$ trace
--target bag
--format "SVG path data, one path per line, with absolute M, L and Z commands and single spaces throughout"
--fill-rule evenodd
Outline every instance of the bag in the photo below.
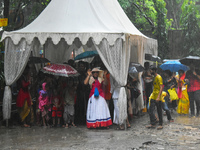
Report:
M 177 94 L 175 88 L 171 89 L 168 89 L 169 95 L 170 95 L 170 99 L 173 101 L 174 100 L 178 100 L 179 99 Z
M 99 97 L 99 93 L 98 88 L 95 88 L 94 95 L 95 98 L 98 98 Z
M 141 93 L 139 89 L 135 88 L 134 88 L 130 91 L 132 91 L 131 94 L 132 98 L 138 98 Z

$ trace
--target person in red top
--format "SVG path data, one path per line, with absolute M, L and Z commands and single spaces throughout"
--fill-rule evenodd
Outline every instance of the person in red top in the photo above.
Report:
M 195 115 L 194 101 L 196 104 L 196 116 L 199 116 L 200 99 L 200 75 L 197 74 L 195 68 L 191 66 L 189 71 L 187 71 L 185 79 L 186 84 L 188 84 L 188 88 L 187 91 L 189 96 L 190 106 L 191 116 L 189 117 L 194 117 Z
M 86 85 L 89 84 L 91 88 L 91 90 L 89 96 L 87 111 L 87 117 L 86 115 L 87 121 L 86 120 L 87 128 L 94 128 L 105 127 L 109 128 L 110 125 L 112 125 L 112 122 L 109 109 L 108 110 L 107 102 L 106 104 L 104 93 L 102 89 L 103 84 L 107 85 L 107 81 L 105 77 L 107 73 L 108 72 L 103 72 L 104 80 L 101 77 L 101 70 L 98 69 L 100 68 L 93 68 L 91 72 L 89 69 L 87 73 L 88 75 L 84 81 L 85 86 Z
M 18 81 L 18 86 L 19 84 L 20 88 L 17 98 L 16 105 L 18 107 L 18 111 L 22 122 L 24 127 L 30 127 L 27 122 L 28 122 L 28 121 L 31 116 L 30 117 L 31 107 L 31 97 L 29 92 L 29 88 L 28 88 L 30 84 L 29 68 L 27 66 L 21 77 Z

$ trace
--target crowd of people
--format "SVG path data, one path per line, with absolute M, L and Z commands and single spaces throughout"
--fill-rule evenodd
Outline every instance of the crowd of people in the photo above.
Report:
M 169 121 L 169 122 L 173 122 L 174 121 L 171 116 L 171 112 L 176 111 L 180 115 L 189 115 L 189 117 L 198 117 L 199 115 L 199 103 L 200 81 L 200 75 L 198 75 L 198 69 L 196 69 L 192 66 L 190 66 L 190 70 L 186 71 L 180 70 L 176 73 L 174 72 L 170 72 L 170 70 L 160 71 L 160 74 L 157 73 L 157 68 L 154 66 L 149 66 L 151 67 L 147 67 L 143 74 L 144 82 L 147 76 L 148 82 L 151 77 L 152 79 L 152 86 L 153 84 L 152 92 L 147 101 L 148 101 L 147 109 L 150 117 L 150 125 L 145 126 L 148 128 L 154 128 L 156 127 L 156 123 L 159 123 L 157 129 L 162 129 L 163 127 L 163 109 L 166 114 Z M 157 114 L 155 113 L 155 109 L 157 109 Z M 149 85 L 149 82 L 145 83 Z M 196 105 L 196 110 L 195 108 Z
M 21 123 L 23 127 L 29 127 L 34 124 L 45 127 L 62 127 L 66 128 L 73 127 L 80 125 L 86 124 L 87 128 L 109 128 L 112 124 L 116 124 L 118 130 L 124 130 L 125 128 L 124 123 L 119 123 L 119 109 L 118 104 L 119 88 L 112 91 L 110 74 L 102 62 L 98 64 L 90 64 L 81 60 L 75 65 L 74 61 L 70 60 L 68 64 L 77 69 L 79 73 L 79 77 L 61 77 L 39 72 L 34 82 L 30 79 L 30 70 L 28 66 L 26 68 L 20 79 L 17 82 L 19 90 L 16 103 Z M 150 118 L 150 125 L 145 126 L 148 128 L 155 128 L 157 123 L 159 123 L 158 129 L 163 129 L 163 112 L 165 112 L 170 123 L 174 121 L 171 115 L 171 111 L 177 111 L 178 114 L 183 115 L 189 115 L 189 107 L 191 112 L 190 116 L 194 117 L 196 111 L 196 116 L 199 116 L 200 75 L 196 73 L 194 68 L 190 67 L 190 70 L 185 73 L 183 70 L 179 70 L 177 74 L 166 70 L 158 73 L 157 69 L 154 65 L 150 66 L 148 61 L 144 65 L 145 69 L 140 78 L 139 73 L 129 76 L 128 75 L 126 88 L 127 96 L 127 115 L 126 124 L 128 128 L 131 127 L 129 122 L 133 117 L 133 115 L 141 115 L 141 112 L 147 110 Z M 139 110 L 135 109 L 137 102 L 136 100 L 142 91 L 143 96 L 144 110 Z M 142 84 L 143 91 L 138 90 L 138 84 Z M 34 104 L 33 102 L 32 97 L 36 97 Z M 36 93 L 34 94 L 30 93 L 30 89 Z
M 79 73 L 79 77 L 66 77 L 56 76 L 49 74 L 44 73 L 40 71 L 37 76 L 34 82 L 30 75 L 30 68 L 28 64 L 21 77 L 17 82 L 17 87 L 19 90 L 17 97 L 16 104 L 21 123 L 23 127 L 29 127 L 34 124 L 45 127 L 63 127 L 68 128 L 72 126 L 76 128 L 76 124 L 82 125 L 86 123 L 88 128 L 93 128 L 104 127 L 108 128 L 112 123 L 110 109 L 109 107 L 111 99 L 109 76 L 109 73 L 104 66 L 102 71 L 100 67 L 94 67 L 95 63 L 90 65 L 93 66 L 92 70 L 87 62 L 79 61 L 76 68 L 75 64 L 72 60 L 68 60 L 68 64 L 77 69 Z M 35 102 L 33 101 L 32 97 L 35 97 Z

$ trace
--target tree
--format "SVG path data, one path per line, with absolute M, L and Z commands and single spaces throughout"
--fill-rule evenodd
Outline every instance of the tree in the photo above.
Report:
M 130 1 L 124 0 L 119 0 L 119 2 L 127 15 L 129 18 L 133 23 L 141 32 L 146 31 L 151 31 L 155 38 L 157 38 L 158 42 L 158 49 L 159 55 L 163 58 L 167 58 L 168 56 L 166 55 L 168 51 L 168 45 L 167 32 L 171 25 L 172 20 L 167 19 L 167 13 L 166 4 L 164 0 L 128 0 Z
M 4 0 L 4 17 L 9 19 L 8 22 L 8 26 L 4 28 L 5 30 L 9 31 L 16 30 L 25 26 L 35 19 L 48 4 L 51 0 Z M 27 8 L 32 10 L 31 11 L 31 12 L 24 16 L 24 12 Z M 25 22 L 27 24 L 24 24 L 24 20 L 29 20 Z M 36 3 L 39 5 L 34 5 Z
M 168 42 L 167 33 L 169 26 L 170 22 L 169 24 L 168 20 L 166 16 L 167 16 L 167 9 L 165 8 L 166 4 L 164 0 L 153 0 L 155 9 L 157 13 L 157 29 L 155 34 L 157 35 L 158 43 L 158 52 L 160 57 L 162 58 L 166 58 L 168 57 L 167 55 L 169 50 L 168 47 Z
M 200 57 L 200 33 L 200 17 L 199 6 L 195 5 L 196 0 L 184 0 L 184 1 L 181 8 L 182 10 L 181 18 L 180 21 L 181 27 L 183 30 L 184 41 L 183 42 L 183 49 L 186 53 L 188 55 L 199 55 Z

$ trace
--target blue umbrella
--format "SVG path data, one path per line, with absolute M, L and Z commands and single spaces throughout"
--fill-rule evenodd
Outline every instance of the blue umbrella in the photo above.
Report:
M 168 61 L 164 63 L 159 67 L 163 70 L 170 70 L 172 72 L 178 72 L 180 70 L 186 71 L 189 70 L 189 67 L 180 63 L 179 61 Z
M 74 60 L 78 60 L 91 57 L 99 55 L 97 54 L 99 53 L 95 50 L 96 51 L 86 51 L 76 56 Z

